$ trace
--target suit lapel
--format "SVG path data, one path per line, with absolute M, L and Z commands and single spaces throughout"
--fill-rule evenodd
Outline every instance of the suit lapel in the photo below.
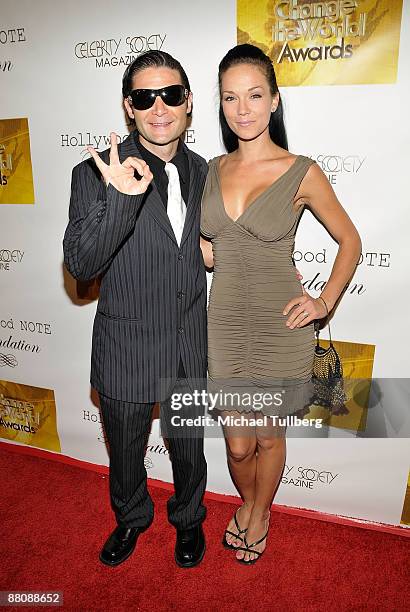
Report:
M 146 199 L 145 205 L 148 211 L 154 218 L 161 227 L 173 240 L 177 244 L 174 232 L 162 200 L 154 181 L 152 181 L 148 189 L 149 190 L 148 195 Z
M 176 239 L 163 202 L 153 179 L 147 191 L 147 196 L 145 200 L 144 207 L 154 218 L 161 227 L 177 245 Z M 119 149 L 120 153 L 120 162 L 124 161 L 127 157 L 132 156 L 139 158 L 142 157 L 134 139 L 134 134 L 132 133 L 125 139 Z

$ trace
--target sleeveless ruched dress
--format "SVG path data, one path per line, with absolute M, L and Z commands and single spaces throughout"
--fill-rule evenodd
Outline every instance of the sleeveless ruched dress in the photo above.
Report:
M 304 206 L 295 211 L 293 203 L 300 184 L 310 165 L 316 162 L 299 154 L 286 172 L 253 201 L 236 221 L 230 218 L 225 209 L 222 196 L 219 172 L 219 157 L 211 160 L 202 200 L 201 233 L 213 242 L 214 268 L 208 308 L 208 368 L 210 388 L 224 398 L 215 408 L 239 411 L 260 411 L 264 414 L 281 416 L 293 414 L 308 406 L 313 395 L 313 387 L 311 382 L 315 340 L 313 322 L 303 327 L 291 329 L 286 326 L 287 317 L 281 313 L 289 300 L 302 294 L 302 284 L 297 278 L 292 258 L 296 228 Z M 258 394 L 258 401 L 249 400 L 249 393 Z M 232 396 L 236 392 L 236 404 Z M 225 399 L 230 394 L 230 402 Z

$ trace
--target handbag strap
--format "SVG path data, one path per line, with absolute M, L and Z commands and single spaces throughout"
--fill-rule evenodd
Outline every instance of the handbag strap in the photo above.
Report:
M 323 319 L 321 319 L 316 319 L 314 322 L 314 328 L 317 342 L 316 343 L 318 346 L 319 344 L 320 322 Z M 333 346 L 331 335 L 329 320 L 327 323 L 329 334 L 329 341 L 331 346 Z M 328 317 L 324 317 L 322 318 L 326 318 Z

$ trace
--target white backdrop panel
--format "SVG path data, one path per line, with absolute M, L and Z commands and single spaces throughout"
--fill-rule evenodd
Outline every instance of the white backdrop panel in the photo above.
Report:
M 71 168 L 83 158 L 88 141 L 104 150 L 104 140 L 112 129 L 124 138 L 128 131 L 121 103 L 121 80 L 125 65 L 96 67 L 96 57 L 77 57 L 94 41 L 105 41 L 107 48 L 118 49 L 117 58 L 125 56 L 131 38 L 137 48 L 146 39 L 180 59 L 189 75 L 194 96 L 194 118 L 187 136 L 189 146 L 209 160 L 223 151 L 217 123 L 217 65 L 227 50 L 236 43 L 236 5 L 232 0 L 189 3 L 185 0 L 155 4 L 117 0 L 73 0 L 68 4 L 49 0 L 17 0 L 1 7 L 1 29 L 24 27 L 26 42 L 1 46 L 3 57 L 13 61 L 13 71 L 1 75 L 0 119 L 28 116 L 35 192 L 35 205 L 1 205 L 0 249 L 21 249 L 25 257 L 9 271 L 0 270 L 0 320 L 13 319 L 17 336 L 19 319 L 49 323 L 52 334 L 34 335 L 42 351 L 37 354 L 20 353 L 18 368 L 0 370 L 2 379 L 55 390 L 61 453 L 95 463 L 108 465 L 97 405 L 90 396 L 89 376 L 92 322 L 97 303 L 75 297 L 75 283 L 63 272 L 61 243 L 67 221 Z M 410 104 L 410 5 L 404 2 L 398 80 L 394 85 L 345 86 L 282 88 L 291 152 L 313 156 L 321 165 L 324 158 L 331 155 L 330 167 L 324 165 L 337 195 L 358 228 L 362 238 L 365 261 L 359 265 L 354 281 L 364 287 L 362 295 L 346 293 L 333 322 L 334 339 L 377 345 L 373 374 L 384 378 L 409 376 L 409 331 L 401 305 L 410 302 L 410 291 L 405 264 L 409 261 L 408 212 L 409 122 L 403 119 Z M 399 524 L 409 465 L 407 440 L 352 440 L 347 434 L 345 439 L 321 440 L 290 438 L 286 465 L 339 475 L 330 483 L 317 481 L 312 488 L 283 482 L 275 499 L 279 503 L 394 524 Z M 318 274 L 323 281 L 328 278 L 337 246 L 309 212 L 304 213 L 295 244 L 303 259 L 297 264 L 306 281 Z M 209 466 L 208 490 L 226 493 L 235 492 L 227 470 L 223 439 L 206 439 L 206 453 Z M 169 460 L 155 421 L 146 463 L 151 477 L 171 481 Z M 401 409 L 401 420 L 408 419 L 408 390 L 405 384 L 386 396 Z M 319 254 L 326 249 L 326 263 L 304 261 L 305 253 Z

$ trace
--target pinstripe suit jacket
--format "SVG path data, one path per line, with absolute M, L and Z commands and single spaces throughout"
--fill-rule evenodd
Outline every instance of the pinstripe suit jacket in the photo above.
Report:
M 93 329 L 90 383 L 100 392 L 109 397 L 129 402 L 155 402 L 165 399 L 162 379 L 168 379 L 170 389 L 177 377 L 180 356 L 188 378 L 204 378 L 206 374 L 207 336 L 206 331 L 206 273 L 199 245 L 200 203 L 208 167 L 204 159 L 183 145 L 188 156 L 190 185 L 185 223 L 180 248 L 177 243 L 164 206 L 153 181 L 145 194 L 132 196 L 120 193 L 111 184 L 106 187 L 93 160 L 86 160 L 73 168 L 69 220 L 63 240 L 64 260 L 67 268 L 77 280 L 90 280 L 102 274 L 99 299 Z M 134 132 L 118 147 L 121 162 L 129 156 L 140 157 Z M 100 155 L 107 163 L 109 153 L 108 149 Z

